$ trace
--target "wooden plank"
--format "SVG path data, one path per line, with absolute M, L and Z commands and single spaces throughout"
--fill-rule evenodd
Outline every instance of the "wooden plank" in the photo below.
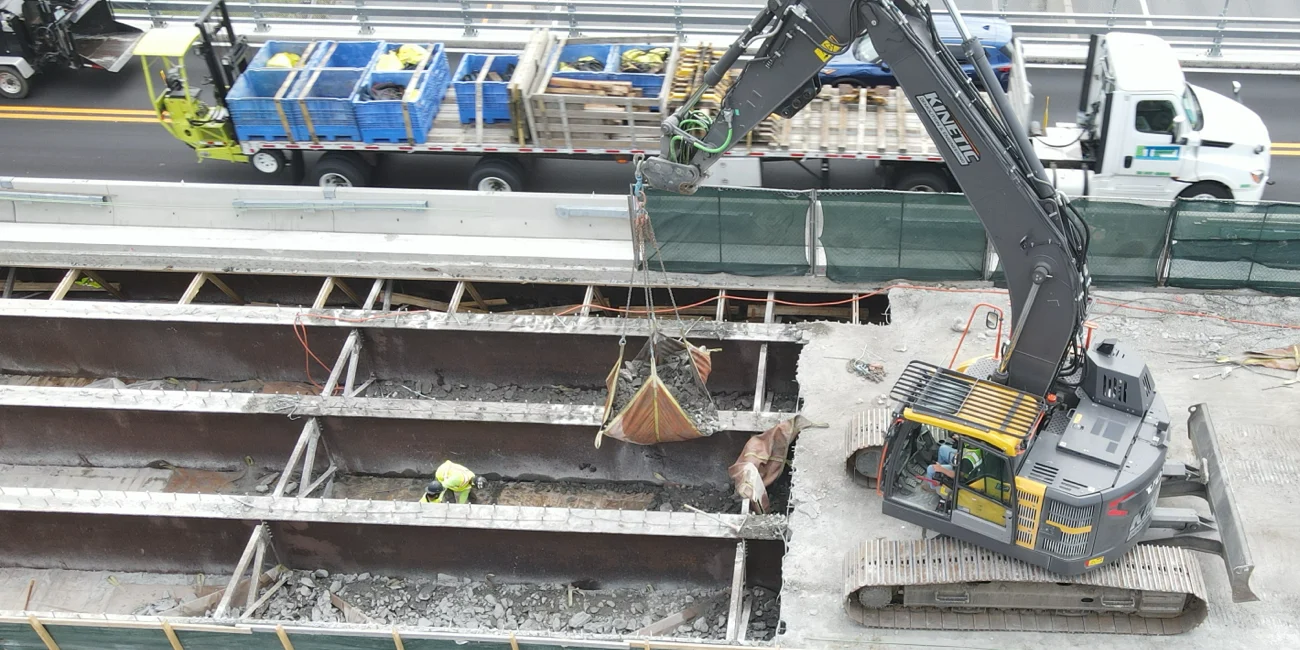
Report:
M 207 273 L 196 273 L 179 300 L 178 304 L 183 305 L 191 303 L 206 282 Z
M 238 580 L 247 571 L 254 554 L 256 546 L 261 542 L 264 537 L 266 529 L 264 524 L 259 524 L 254 529 L 245 548 L 232 573 L 232 579 L 237 581 L 234 589 L 228 587 L 223 591 L 213 618 L 220 619 L 225 617 L 235 593 L 239 589 Z
M 842 97 L 837 103 L 838 115 L 839 119 L 838 126 L 838 135 L 836 145 L 836 149 L 842 152 L 847 149 L 847 143 L 849 139 L 847 135 L 848 119 L 848 109 Z M 860 90 L 857 95 L 861 97 L 864 93 Z
M 312 309 L 317 310 L 323 308 L 327 302 L 335 286 L 333 277 L 326 277 L 312 305 Z
M 822 105 L 820 129 L 820 138 L 818 144 L 818 148 L 824 151 L 830 148 L 829 144 L 832 107 L 832 101 L 828 98 L 824 98 L 816 101 L 820 101 Z
M 61 281 L 57 285 L 49 299 L 51 301 L 58 301 L 63 299 L 79 277 L 80 273 L 79 269 L 69 269 Z
M 282 645 L 283 650 L 295 650 L 282 624 L 277 624 L 275 630 L 278 637 Z
M 435 311 L 448 311 L 450 307 L 449 303 L 444 302 L 401 293 L 392 293 L 392 304 L 403 304 L 416 306 Z M 506 299 L 493 299 L 485 301 L 488 305 L 495 306 L 504 305 L 508 302 Z M 486 313 L 485 310 L 474 308 L 462 308 L 461 311 L 480 313 Z
M 248 606 L 246 610 L 240 614 L 240 620 L 251 618 L 255 612 L 268 602 L 288 581 L 292 574 L 285 572 L 273 586 L 272 586 L 259 598 Z
M 883 153 L 887 150 L 886 133 L 886 109 L 885 105 L 877 105 L 875 113 L 876 119 L 875 123 L 876 131 L 876 149 L 878 153 Z
M 188 601 L 170 609 L 159 613 L 159 617 L 192 617 L 201 616 L 219 602 L 229 585 L 227 585 L 207 595 Z M 284 572 L 282 567 L 276 567 L 272 568 L 260 576 L 258 583 L 264 585 L 281 576 L 288 576 Z M 237 591 L 246 588 L 249 578 L 244 578 L 236 583 L 234 590 Z
M 857 134 L 855 151 L 861 152 L 865 151 L 865 131 L 867 115 L 866 111 L 867 99 L 868 94 L 864 90 L 859 92 L 858 99 L 858 115 Z
M 477 304 L 480 309 L 487 310 L 488 304 L 476 288 L 469 282 L 464 282 L 465 289 L 470 295 L 473 301 Z
M 30 579 L 24 591 L 21 606 L 19 611 L 27 611 L 29 608 L 31 598 L 33 594 L 36 581 L 35 579 Z
M 184 650 L 175 632 L 172 628 L 169 621 L 163 619 L 162 624 L 162 629 L 170 644 L 173 650 Z
M 727 597 L 725 595 L 697 601 L 690 606 L 680 611 L 635 631 L 631 636 L 658 636 L 692 620 L 707 612 L 715 605 Z
M 358 306 L 364 307 L 364 303 L 357 293 L 343 280 L 339 279 L 334 279 L 335 286 L 347 296 L 352 302 Z
M 33 615 L 29 615 L 28 620 L 29 624 L 46 646 L 47 650 L 60 650 L 57 644 L 41 622 Z
M 906 111 L 905 107 L 908 103 L 901 87 L 895 89 L 895 99 L 897 127 L 899 141 L 898 152 L 905 154 L 908 150 L 906 137 L 907 129 Z
M 125 301 L 127 298 L 120 289 L 120 285 L 114 285 L 107 282 L 102 277 L 97 271 L 87 269 L 82 271 L 83 275 L 100 285 L 106 291 L 115 298 Z
M 588 80 L 553 77 L 548 84 L 548 88 L 554 88 L 558 87 L 576 89 L 589 89 L 598 90 L 612 88 L 620 88 L 628 92 L 632 90 L 634 86 L 631 82 L 619 81 L 610 81 Z
M 344 599 L 333 593 L 330 593 L 330 602 L 344 615 L 345 622 L 357 624 L 369 624 L 373 625 L 375 622 L 370 616 Z

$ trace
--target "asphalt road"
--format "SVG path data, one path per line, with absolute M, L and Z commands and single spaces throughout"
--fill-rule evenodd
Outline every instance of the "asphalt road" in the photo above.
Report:
M 57 73 L 37 78 L 31 97 L 21 102 L 0 101 L 0 175 L 155 181 L 266 183 L 275 181 L 245 165 L 213 161 L 199 163 L 190 150 L 171 138 L 151 117 L 142 74 L 135 62 L 116 76 L 92 71 Z M 1190 73 L 1190 82 L 1230 95 L 1232 79 L 1244 83 L 1243 100 L 1263 116 L 1275 142 L 1300 142 L 1300 122 L 1295 120 L 1296 98 L 1300 98 L 1300 76 L 1261 74 Z M 629 167 L 601 161 L 544 160 L 535 168 L 532 189 L 546 191 L 622 193 L 630 180 Z M 391 155 L 382 163 L 381 184 L 394 187 L 464 189 L 475 160 L 466 156 Z M 1080 70 L 1031 67 L 1030 77 L 1038 103 L 1034 116 L 1040 116 L 1050 97 L 1050 122 L 1072 121 L 1078 97 Z M 1300 157 L 1275 156 L 1271 167 L 1277 184 L 1266 190 L 1265 199 L 1300 202 Z M 764 172 L 769 186 L 796 189 L 817 187 L 820 179 L 791 161 L 769 165 Z M 867 188 L 874 185 L 871 163 L 860 161 L 835 161 L 830 174 L 834 187 Z

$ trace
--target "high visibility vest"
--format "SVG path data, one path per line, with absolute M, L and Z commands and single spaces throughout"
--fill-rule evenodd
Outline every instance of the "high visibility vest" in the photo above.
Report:
M 446 489 L 456 493 L 465 492 L 471 488 L 475 477 L 474 473 L 465 467 L 448 460 L 443 463 L 436 471 L 435 477 Z

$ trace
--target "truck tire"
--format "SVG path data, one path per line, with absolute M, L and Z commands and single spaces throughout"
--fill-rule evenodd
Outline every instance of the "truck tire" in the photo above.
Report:
M 15 67 L 5 65 L 0 67 L 0 96 L 9 99 L 22 99 L 28 96 L 30 88 L 28 81 Z
M 946 175 L 940 171 L 921 169 L 913 169 L 900 174 L 894 185 L 894 189 L 903 191 L 914 192 L 948 193 L 953 191 L 953 187 Z
M 469 189 L 477 191 L 508 192 L 514 192 L 523 191 L 525 174 L 522 166 L 512 160 L 501 158 L 486 158 L 478 163 L 472 173 L 469 180 Z
M 1217 199 L 1232 200 L 1233 196 L 1230 190 L 1217 182 L 1201 181 L 1193 184 L 1178 194 L 1179 198 L 1206 199 Z
M 270 175 L 277 175 L 285 169 L 287 162 L 284 153 L 278 150 L 260 150 L 251 155 L 249 161 L 257 171 Z
M 323 187 L 364 187 L 369 185 L 371 168 L 358 154 L 347 152 L 328 152 L 318 161 L 313 170 L 312 177 L 316 185 Z

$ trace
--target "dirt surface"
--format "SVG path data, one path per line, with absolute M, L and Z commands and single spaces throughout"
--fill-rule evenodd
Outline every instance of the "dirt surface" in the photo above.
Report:
M 544 482 L 488 480 L 483 488 L 471 490 L 471 503 L 479 504 L 633 510 L 684 511 L 687 504 L 706 512 L 723 513 L 739 513 L 739 503 L 727 489 L 687 486 L 676 484 L 654 485 L 641 483 L 579 482 Z M 330 494 L 332 498 L 408 501 L 418 501 L 431 477 L 413 478 L 389 478 L 358 476 L 344 476 L 336 481 Z
M 705 639 L 725 638 L 727 591 L 698 589 L 657 590 L 650 587 L 607 589 L 583 589 L 581 585 L 555 584 L 504 584 L 440 574 L 433 578 L 412 578 L 363 574 L 330 574 L 323 570 L 293 572 L 285 585 L 254 615 L 259 618 L 280 621 L 345 622 L 345 612 L 336 605 L 341 601 L 376 624 L 413 626 L 427 628 L 490 629 L 590 634 L 629 634 L 701 602 L 708 603 L 704 614 L 690 621 L 670 628 L 658 635 Z M 770 624 L 760 616 L 754 620 L 765 628 Z M 332 602 L 331 593 L 340 600 Z

